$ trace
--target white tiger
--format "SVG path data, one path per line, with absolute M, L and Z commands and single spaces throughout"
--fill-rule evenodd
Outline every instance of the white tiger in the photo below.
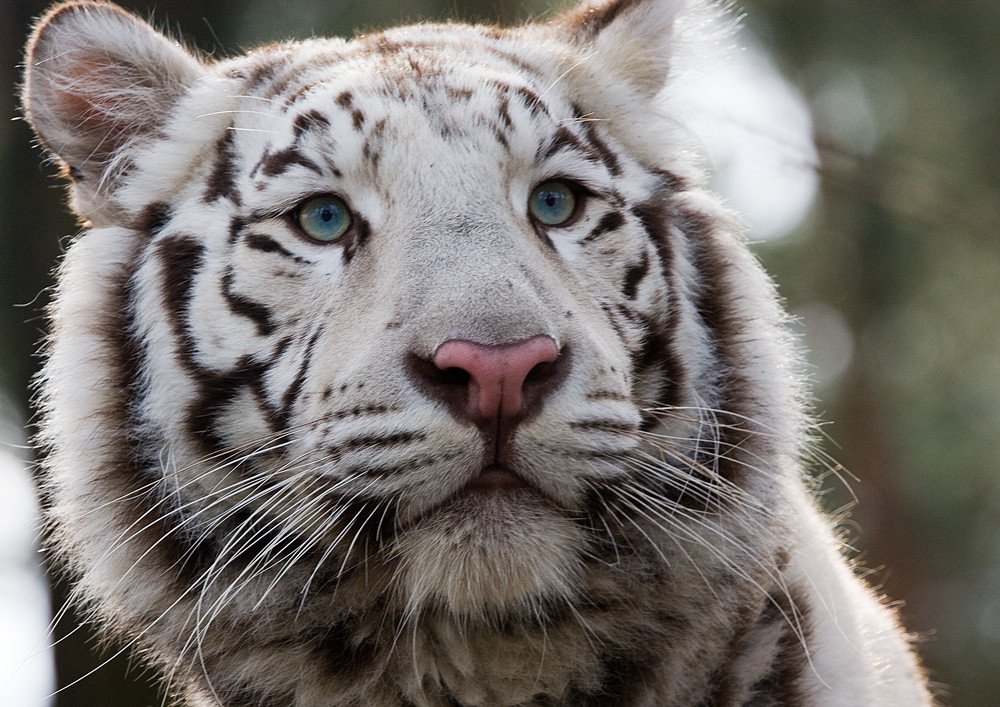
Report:
M 52 533 L 93 616 L 162 666 L 169 691 L 186 704 L 234 707 L 608 705 L 923 705 L 932 702 L 924 678 L 892 611 L 853 575 L 833 531 L 811 499 L 800 461 L 808 438 L 797 368 L 772 286 L 741 241 L 739 222 L 706 192 L 655 97 L 667 83 L 682 0 L 591 1 L 549 22 L 514 28 L 422 24 L 365 36 L 270 45 L 231 60 L 200 59 L 111 4 L 86 1 L 59 5 L 41 20 L 29 43 L 23 105 L 42 142 L 67 169 L 74 208 L 86 225 L 61 264 L 40 395 Z

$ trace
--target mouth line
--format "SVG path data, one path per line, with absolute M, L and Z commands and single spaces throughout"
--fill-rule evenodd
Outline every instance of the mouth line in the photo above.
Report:
M 429 507 L 424 509 L 399 526 L 399 531 L 405 531 L 412 528 L 425 519 L 456 503 L 474 503 L 478 500 L 485 501 L 490 498 L 497 499 L 516 496 L 529 492 L 542 499 L 547 499 L 546 495 L 515 472 L 504 466 L 492 464 L 483 467 L 479 474 L 446 497 Z
M 501 493 L 531 488 L 525 480 L 515 473 L 505 467 L 498 465 L 490 465 L 483 468 L 482 472 L 462 488 L 457 495 L 463 497 L 478 493 Z

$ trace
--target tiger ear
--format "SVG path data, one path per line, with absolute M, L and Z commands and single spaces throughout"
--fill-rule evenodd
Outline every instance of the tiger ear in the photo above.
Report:
M 676 23 L 687 2 L 683 0 L 591 0 L 555 18 L 552 24 L 569 34 L 570 41 L 584 49 L 580 67 L 585 74 L 603 77 L 603 81 L 611 86 L 627 86 L 644 98 L 651 99 L 666 83 L 671 65 Z
M 654 99 L 668 81 L 676 46 L 678 19 L 693 0 L 591 0 L 553 19 L 546 31 L 555 35 L 560 52 L 561 72 L 557 83 L 579 111 L 590 119 L 600 121 L 603 127 L 636 156 L 657 160 L 672 153 L 674 134 L 662 117 L 661 110 Z
M 191 54 L 144 22 L 112 4 L 87 0 L 60 4 L 40 19 L 28 42 L 22 98 L 25 114 L 45 146 L 64 163 L 76 182 L 99 184 L 113 181 L 122 148 L 141 140 L 164 122 L 173 105 L 203 73 L 200 63 Z

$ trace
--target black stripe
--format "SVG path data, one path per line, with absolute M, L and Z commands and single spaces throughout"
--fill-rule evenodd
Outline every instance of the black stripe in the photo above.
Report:
M 491 53 L 514 66 L 518 69 L 518 74 L 525 77 L 533 77 L 540 80 L 547 80 L 549 74 L 547 70 L 543 70 L 539 65 L 529 63 L 522 54 L 506 50 L 495 44 L 487 48 Z M 487 35 L 495 38 L 502 38 L 506 44 L 507 36 L 500 29 L 500 34 L 494 35 Z M 482 31 L 489 33 L 492 28 L 486 27 L 482 27 Z
M 682 392 L 688 381 L 688 374 L 680 357 L 674 348 L 673 333 L 680 328 L 681 311 L 677 294 L 678 289 L 674 274 L 667 281 L 668 285 L 667 306 L 667 319 L 665 329 L 650 337 L 651 353 L 655 350 L 662 359 L 665 378 L 656 402 L 661 406 L 683 405 Z
M 273 238 L 264 234 L 253 232 L 248 232 L 244 237 L 243 241 L 247 247 L 266 253 L 274 253 L 293 260 L 298 263 L 306 263 L 309 262 L 289 251 L 277 241 Z
M 586 133 L 587 139 L 593 149 L 600 157 L 601 161 L 610 174 L 615 177 L 620 177 L 623 171 L 621 164 L 615 152 L 611 150 L 598 133 L 597 122 L 592 120 L 588 120 L 579 109 L 574 107 L 575 112 L 577 115 L 579 124 L 581 124 Z
M 628 300 L 635 300 L 639 285 L 649 272 L 650 264 L 648 252 L 644 251 L 642 252 L 639 262 L 631 265 L 627 268 L 621 290 Z
M 142 396 L 141 373 L 145 356 L 145 345 L 137 334 L 138 326 L 136 320 L 136 284 L 126 271 L 114 280 L 114 291 L 104 311 L 108 323 L 102 330 L 112 359 L 107 362 L 108 369 L 117 373 L 118 382 L 105 388 L 110 391 L 119 391 L 115 398 L 115 404 L 106 411 L 117 419 L 106 426 L 110 430 L 122 430 L 117 454 L 118 460 L 113 468 L 123 474 L 126 493 L 115 496 L 119 498 L 130 498 L 135 489 L 143 488 L 159 478 L 158 464 L 148 456 L 147 435 L 141 432 L 146 427 L 139 412 Z M 154 513 L 148 518 L 155 518 L 159 513 Z M 157 530 L 148 535 L 160 535 Z M 128 268 L 135 268 L 135 261 Z
M 607 233 L 621 228 L 625 221 L 621 213 L 617 211 L 609 211 L 603 215 L 591 232 L 580 241 L 582 243 L 590 242 Z
M 624 342 L 625 340 L 625 333 L 617 316 L 615 316 L 616 309 L 606 302 L 603 301 L 598 303 L 607 320 L 614 330 L 618 340 Z
M 497 110 L 497 114 L 506 129 L 510 130 L 513 126 L 513 122 L 509 113 L 509 97 L 505 92 L 500 95 Z
M 293 382 L 285 391 L 282 397 L 280 406 L 276 411 L 276 417 L 275 424 L 278 429 L 286 429 L 288 425 L 294 407 L 311 365 L 316 343 L 326 329 L 321 325 L 310 338 L 302 355 L 299 369 Z
M 359 405 L 349 409 L 335 411 L 325 416 L 324 419 L 339 420 L 355 417 L 362 417 L 370 415 L 380 415 L 398 411 L 398 408 L 382 405 L 371 405 L 363 406 Z M 346 392 L 347 385 L 341 387 L 341 393 Z M 329 394 L 324 393 L 324 397 L 329 397 Z
M 551 115 L 543 100 L 539 95 L 529 88 L 524 86 L 513 87 L 513 93 L 520 98 L 524 106 L 528 108 L 533 117 L 538 117 L 542 115 L 549 116 Z
M 189 236 L 175 235 L 161 239 L 155 246 L 156 257 L 161 261 L 162 273 L 161 287 L 162 299 L 161 304 L 169 316 L 170 325 L 176 341 L 180 359 L 188 369 L 198 369 L 193 352 L 193 342 L 187 330 L 186 325 L 195 276 L 202 266 L 204 247 Z
M 496 123 L 491 122 L 490 124 L 492 128 L 494 137 L 501 146 L 506 150 L 510 150 L 510 144 L 505 132 L 505 128 Z
M 217 157 L 207 183 L 207 188 L 203 196 L 203 202 L 210 203 L 224 198 L 229 200 L 238 206 L 242 201 L 240 193 L 236 185 L 236 165 L 237 157 L 233 143 L 235 132 L 227 129 L 225 136 L 219 140 L 216 146 Z
M 555 154 L 563 150 L 575 150 L 589 157 L 590 151 L 588 148 L 574 133 L 564 126 L 560 126 L 545 146 L 539 150 L 539 154 L 536 157 L 536 161 L 542 161 L 551 157 Z
M 252 177 L 259 173 L 269 177 L 282 175 L 293 166 L 297 165 L 308 169 L 322 176 L 323 171 L 316 163 L 302 154 L 295 145 L 273 153 L 266 152 L 251 174 Z
M 386 118 L 380 118 L 374 125 L 372 129 L 367 136 L 362 146 L 362 155 L 363 159 L 370 163 L 372 168 L 377 168 L 381 158 L 381 154 L 377 147 L 383 136 L 387 122 Z
M 267 414 L 271 417 L 275 414 L 264 405 L 262 378 L 270 363 L 256 361 L 245 355 L 230 371 L 219 373 L 206 370 L 197 362 L 194 340 L 188 329 L 189 310 L 196 276 L 201 269 L 205 248 L 188 236 L 172 236 L 159 241 L 155 251 L 163 270 L 161 288 L 164 309 L 170 314 L 170 322 L 176 342 L 178 362 L 187 369 L 198 385 L 198 395 L 186 411 L 188 432 L 207 446 L 206 452 L 210 453 L 225 447 L 225 441 L 215 428 L 218 417 L 223 410 L 228 407 L 242 389 L 251 388 Z
M 354 465 L 344 469 L 344 474 L 348 476 L 358 475 L 381 478 L 389 477 L 429 467 L 436 467 L 462 456 L 458 453 L 443 453 L 412 457 L 388 464 L 376 465 L 366 463 L 362 465 Z
M 633 207 L 632 214 L 638 219 L 649 238 L 657 248 L 663 272 L 668 272 L 672 269 L 674 257 L 670 241 L 670 226 L 674 218 L 673 212 L 668 203 L 669 195 L 662 189 L 657 191 L 651 200 Z
M 660 169 L 656 169 L 652 171 L 659 178 L 664 189 L 673 193 L 684 191 L 688 189 L 688 185 L 687 180 L 683 177 L 667 170 Z
M 616 419 L 587 419 L 589 420 L 571 421 L 569 427 L 576 429 L 620 432 L 632 432 L 636 430 L 636 426 L 632 423 L 623 421 Z
M 736 483 L 745 471 L 744 465 L 736 458 L 737 454 L 753 454 L 753 430 L 747 428 L 749 419 L 755 417 L 751 404 L 753 394 L 752 385 L 743 373 L 746 362 L 739 351 L 744 338 L 745 322 L 733 312 L 733 305 L 739 298 L 727 281 L 728 264 L 714 236 L 715 223 L 710 215 L 686 209 L 677 213 L 678 224 L 687 237 L 699 279 L 694 305 L 709 338 L 711 347 L 718 364 L 720 399 L 715 405 L 721 412 L 716 416 L 719 426 L 718 437 L 726 453 L 719 457 L 717 470 L 728 481 Z M 750 463 L 751 468 L 759 463 Z
M 162 202 L 155 202 L 146 206 L 142 211 L 131 227 L 139 232 L 145 240 L 151 240 L 161 232 L 165 228 L 172 216 L 172 209 L 169 204 Z
M 228 242 L 231 244 L 236 244 L 242 234 L 243 230 L 247 225 L 247 220 L 240 216 L 233 216 L 230 221 L 228 236 Z
M 354 214 L 353 236 L 344 246 L 342 250 L 344 265 L 349 265 L 358 252 L 366 243 L 370 235 L 370 227 L 367 221 L 356 214 Z
M 117 507 L 134 519 L 122 521 L 130 528 L 129 543 L 141 548 L 155 548 L 155 554 L 148 555 L 144 561 L 151 562 L 154 558 L 166 567 L 177 573 L 174 580 L 179 591 L 187 591 L 202 564 L 208 560 L 201 546 L 193 542 L 191 534 L 178 531 L 182 524 L 179 509 L 180 499 L 174 495 L 160 494 L 156 483 L 163 478 L 158 453 L 164 446 L 162 440 L 154 439 L 141 414 L 144 391 L 142 381 L 146 348 L 138 333 L 139 328 L 136 318 L 138 294 L 137 282 L 132 275 L 139 261 L 137 257 L 112 282 L 113 289 L 105 310 L 106 324 L 102 329 L 109 358 L 107 365 L 117 378 L 104 389 L 117 395 L 113 404 L 103 411 L 113 419 L 106 420 L 106 430 L 118 430 L 114 451 L 116 460 L 98 482 L 112 486 L 106 492 L 116 500 Z M 150 229 L 160 229 L 166 221 L 166 210 L 155 207 L 156 216 L 148 219 Z M 150 488 L 150 493 L 136 494 L 137 489 Z M 153 230 L 144 234 L 147 239 L 153 239 Z
M 365 39 L 366 49 L 375 53 L 388 55 L 401 53 L 405 50 L 420 50 L 430 48 L 437 48 L 436 44 L 430 43 L 424 39 L 392 39 L 384 34 L 378 34 L 374 35 L 368 35 Z
M 302 100 L 311 95 L 312 91 L 318 87 L 323 87 L 323 81 L 312 81 L 301 85 L 294 91 L 287 94 L 283 99 L 283 110 L 291 110 L 298 103 Z
M 585 396 L 587 400 L 600 400 L 604 399 L 622 401 L 631 401 L 631 398 L 627 395 L 618 391 L 612 391 L 601 390 L 597 391 L 589 392 Z
M 316 110 L 310 110 L 297 116 L 293 121 L 293 130 L 295 138 L 297 142 L 309 131 L 320 129 L 326 129 L 330 127 L 330 122 L 328 118 Z
M 256 325 L 258 335 L 267 336 L 273 333 L 276 327 L 273 321 L 271 310 L 263 304 L 252 300 L 245 296 L 234 292 L 232 288 L 235 276 L 231 267 L 222 278 L 222 294 L 232 312 L 249 319 Z
M 333 446 L 327 448 L 327 454 L 336 459 L 341 458 L 345 452 L 351 452 L 362 449 L 369 448 L 377 449 L 405 444 L 414 441 L 426 439 L 426 434 L 419 432 L 400 432 L 390 434 L 378 434 L 362 435 L 350 438 Z
M 648 237 L 655 247 L 660 263 L 660 271 L 666 285 L 666 321 L 662 323 L 650 321 L 640 354 L 636 360 L 636 373 L 641 376 L 651 376 L 655 367 L 660 369 L 660 384 L 653 403 L 660 407 L 682 404 L 680 393 L 685 383 L 686 375 L 683 363 L 674 346 L 673 338 L 679 324 L 680 312 L 677 302 L 676 276 L 673 272 L 674 257 L 670 228 L 673 217 L 669 204 L 666 184 L 650 201 L 633 207 L 632 213 L 640 222 Z M 654 419 L 647 417 L 643 425 L 646 429 L 656 423 Z
M 274 103 L 280 105 L 282 112 L 287 114 L 293 106 L 286 98 L 292 93 L 293 82 L 301 77 L 301 70 L 293 65 L 294 61 L 287 56 L 272 57 L 274 72 L 267 85 L 262 87 L 255 95 L 267 99 L 273 99 L 280 96 L 281 100 Z M 329 63 L 330 57 L 324 57 Z
M 474 96 L 474 91 L 467 87 L 457 87 L 459 86 L 446 85 L 444 90 L 447 97 L 451 100 L 457 102 L 467 102 Z
M 681 405 L 680 392 L 687 378 L 683 363 L 673 350 L 673 335 L 677 327 L 677 316 L 669 316 L 665 327 L 651 323 L 647 328 L 640 350 L 635 359 L 636 376 L 648 379 L 659 379 L 652 400 L 642 401 L 644 405 L 660 408 Z M 642 429 L 648 429 L 656 424 L 657 420 L 647 415 L 643 422 Z
M 265 416 L 269 421 L 273 430 L 277 431 L 282 428 L 273 423 L 274 411 L 267 406 L 263 390 L 262 380 L 270 364 L 255 361 L 248 356 L 243 356 L 232 369 L 223 373 L 214 373 L 202 370 L 194 371 L 194 376 L 198 383 L 199 390 L 197 398 L 187 409 L 187 427 L 190 434 L 205 445 L 208 453 L 216 452 L 227 447 L 227 442 L 217 427 L 219 418 L 224 411 L 228 409 L 241 391 L 247 388 L 253 392 Z

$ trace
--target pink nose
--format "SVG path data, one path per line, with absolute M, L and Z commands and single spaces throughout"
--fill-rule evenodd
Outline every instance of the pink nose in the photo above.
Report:
M 524 395 L 526 388 L 531 386 L 532 373 L 536 378 L 545 367 L 537 369 L 541 364 L 552 364 L 559 356 L 559 350 L 554 340 L 543 334 L 523 340 L 499 345 L 488 345 L 460 339 L 449 340 L 440 345 L 433 357 L 433 365 L 441 371 L 462 370 L 468 375 L 466 412 L 472 420 L 483 421 L 513 418 L 519 416 L 525 408 Z

